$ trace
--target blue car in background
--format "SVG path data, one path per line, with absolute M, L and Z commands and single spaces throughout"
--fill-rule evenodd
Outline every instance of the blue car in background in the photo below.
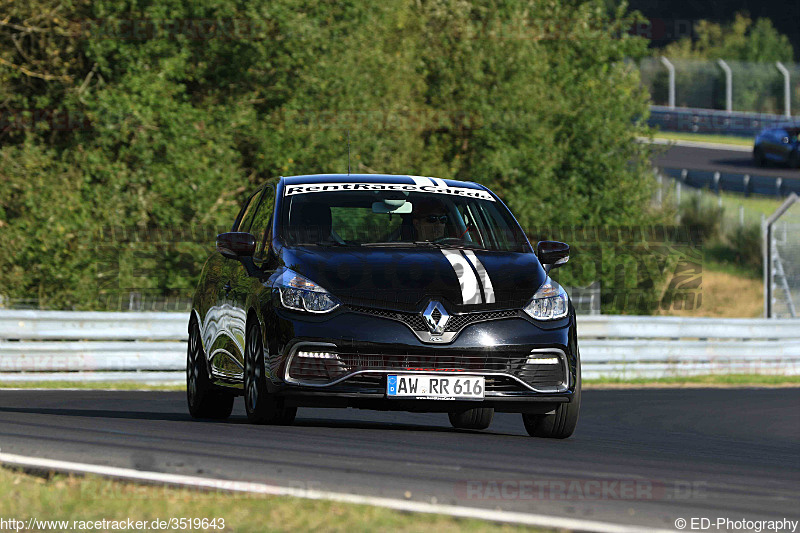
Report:
M 784 164 L 794 168 L 800 167 L 800 142 L 798 138 L 800 134 L 800 125 L 794 124 L 785 124 L 774 127 L 766 128 L 759 133 L 755 140 L 753 155 L 755 163 L 760 166 L 764 166 L 770 163 Z

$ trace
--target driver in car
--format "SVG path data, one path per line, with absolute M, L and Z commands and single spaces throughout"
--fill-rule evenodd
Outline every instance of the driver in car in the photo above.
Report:
M 412 214 L 412 223 L 416 237 L 416 240 L 433 242 L 446 237 L 446 229 L 448 218 L 445 208 L 440 202 L 432 201 L 415 202 Z

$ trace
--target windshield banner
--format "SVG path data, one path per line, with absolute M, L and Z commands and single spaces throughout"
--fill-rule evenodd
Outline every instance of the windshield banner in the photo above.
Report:
M 332 183 L 298 184 L 285 186 L 284 196 L 291 196 L 299 194 L 341 191 L 397 191 L 421 193 L 444 194 L 495 201 L 494 197 L 485 190 L 439 185 L 404 184 L 398 183 Z

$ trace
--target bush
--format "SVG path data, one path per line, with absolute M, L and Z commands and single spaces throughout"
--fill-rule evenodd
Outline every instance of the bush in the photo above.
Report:
M 736 263 L 746 268 L 757 272 L 761 272 L 763 261 L 763 239 L 761 229 L 758 224 L 749 224 L 751 225 L 737 226 L 727 237 L 733 252 L 734 259 Z
M 723 208 L 714 204 L 712 200 L 705 200 L 701 194 L 694 194 L 689 197 L 689 199 L 682 203 L 679 209 L 680 224 L 690 229 L 690 234 L 696 237 L 699 244 L 719 239 L 721 235 L 721 227 L 724 210 Z

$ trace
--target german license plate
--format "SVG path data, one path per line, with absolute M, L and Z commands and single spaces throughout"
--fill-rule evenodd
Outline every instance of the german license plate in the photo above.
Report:
M 461 400 L 466 399 L 479 400 L 484 398 L 485 388 L 484 376 L 460 376 L 428 374 L 398 374 L 387 376 L 387 397 L 394 398 L 434 399 L 443 400 Z

